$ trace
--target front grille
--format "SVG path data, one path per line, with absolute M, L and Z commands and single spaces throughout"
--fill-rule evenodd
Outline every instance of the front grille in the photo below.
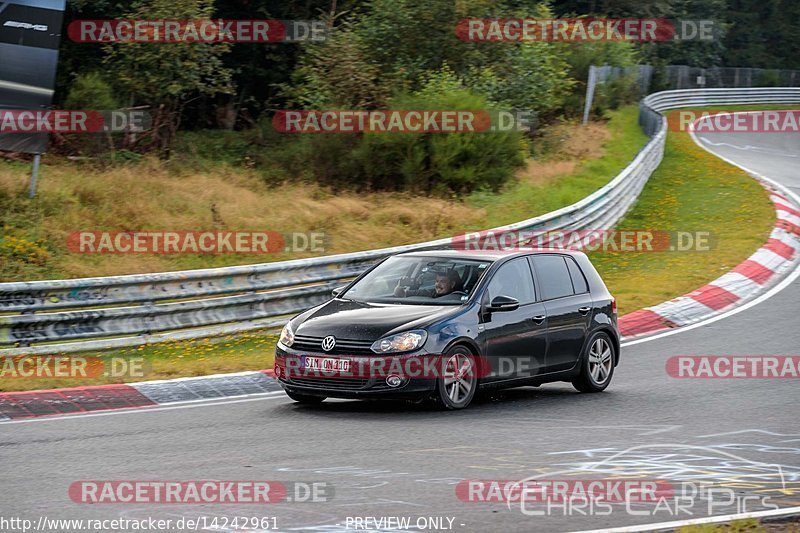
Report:
M 334 355 L 376 355 L 371 349 L 372 341 L 342 339 L 336 338 L 336 343 L 334 349 L 328 352 L 323 351 L 321 344 L 324 337 L 318 337 L 295 335 L 293 343 L 291 347 L 293 350 L 304 351 Z
M 301 385 L 307 387 L 343 390 L 361 390 L 368 386 L 370 380 L 357 378 L 324 378 L 290 378 L 290 383 Z

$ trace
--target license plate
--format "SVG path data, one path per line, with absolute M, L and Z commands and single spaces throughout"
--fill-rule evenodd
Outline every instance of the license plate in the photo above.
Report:
M 338 358 L 311 357 L 307 356 L 303 358 L 303 368 L 307 370 L 332 371 L 346 372 L 349 371 L 350 362 L 348 359 Z

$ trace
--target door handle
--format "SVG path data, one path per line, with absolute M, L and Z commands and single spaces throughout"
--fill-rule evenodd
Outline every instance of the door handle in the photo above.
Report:
M 586 315 L 591 309 L 591 307 L 585 306 L 584 307 L 580 307 L 577 311 L 583 315 Z
M 537 315 L 530 318 L 534 323 L 538 324 L 542 324 L 546 318 L 546 315 Z

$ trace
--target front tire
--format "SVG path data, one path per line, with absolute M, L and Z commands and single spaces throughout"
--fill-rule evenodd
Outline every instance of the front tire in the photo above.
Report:
M 456 410 L 466 408 L 471 402 L 475 395 L 478 385 L 478 370 L 476 357 L 464 346 L 458 345 L 447 350 L 443 356 L 443 377 L 436 379 L 436 388 L 433 399 L 440 408 L 448 410 Z
M 606 333 L 601 331 L 594 334 L 587 344 L 587 352 L 581 359 L 581 369 L 579 374 L 572 384 L 579 392 L 589 393 L 600 392 L 606 389 L 610 383 L 614 370 L 615 355 L 612 341 Z
M 324 401 L 327 397 L 309 395 L 293 392 L 285 391 L 288 396 L 294 401 L 301 404 L 318 404 Z

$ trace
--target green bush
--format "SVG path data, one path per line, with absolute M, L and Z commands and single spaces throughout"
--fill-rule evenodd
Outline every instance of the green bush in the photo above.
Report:
M 100 73 L 91 72 L 86 74 L 78 76 L 72 84 L 64 102 L 64 108 L 72 110 L 113 110 L 119 108 L 119 103 L 115 97 L 112 87 L 108 84 Z M 115 137 L 99 133 L 66 134 L 58 138 L 55 144 L 56 151 L 93 157 L 105 154 L 113 150 Z
M 116 109 L 119 105 L 116 99 L 112 88 L 98 72 L 91 72 L 77 77 L 70 87 L 69 92 L 65 100 L 64 106 L 66 109 L 79 110 L 107 110 Z
M 597 86 L 593 107 L 598 114 L 606 110 L 614 110 L 628 104 L 636 102 L 639 98 L 639 85 L 635 75 L 629 75 L 614 79 L 611 79 L 604 83 Z
M 781 85 L 781 80 L 779 71 L 772 69 L 763 71 L 759 74 L 754 86 L 759 87 L 777 87 Z
M 639 52 L 632 42 L 620 41 L 585 42 L 578 45 L 565 45 L 565 59 L 569 65 L 569 76 L 577 80 L 570 93 L 565 99 L 563 109 L 565 116 L 573 118 L 582 116 L 590 66 L 634 67 L 639 61 Z M 611 80 L 605 84 L 598 84 L 593 105 L 593 112 L 601 117 L 606 109 L 614 109 L 637 100 L 638 92 L 635 76 L 624 76 L 618 80 Z
M 524 164 L 527 145 L 522 133 L 517 131 L 476 133 L 366 133 L 359 137 L 354 135 L 317 135 L 311 144 L 315 153 L 308 158 L 314 165 L 314 176 L 324 183 L 335 186 L 344 186 L 372 190 L 399 190 L 427 194 L 464 194 L 483 189 L 497 191 L 513 177 L 514 170 Z M 443 89 L 439 91 L 429 85 L 418 94 L 393 98 L 392 109 L 421 110 L 478 110 L 491 111 L 485 98 L 463 89 Z
M 175 142 L 174 158 L 182 163 L 191 164 L 195 162 L 203 166 L 216 163 L 238 166 L 244 162 L 254 142 L 249 132 L 245 132 L 226 130 L 200 130 L 179 133 Z
M 524 165 L 529 147 L 523 131 L 446 133 L 369 132 L 363 133 L 278 133 L 270 120 L 261 119 L 256 128 L 244 132 L 222 131 L 201 131 L 181 134 L 178 138 L 175 160 L 185 169 L 193 165 L 224 164 L 254 168 L 269 183 L 298 179 L 308 180 L 335 189 L 370 191 L 405 191 L 434 195 L 465 194 L 478 190 L 497 191 L 514 176 L 514 170 Z M 485 111 L 490 115 L 495 111 L 488 98 L 470 91 L 455 73 L 446 67 L 423 78 L 423 86 L 415 93 L 396 96 L 387 102 L 387 108 L 397 110 L 454 110 Z
M 486 2 L 482 0 L 372 0 L 364 4 L 359 14 L 334 26 L 331 35 L 323 42 L 304 46 L 290 84 L 281 84 L 281 93 L 292 105 L 307 109 L 319 108 L 382 109 L 392 96 L 420 90 L 429 78 L 444 70 L 452 72 L 461 83 L 472 91 L 486 96 L 491 103 L 537 113 L 557 113 L 575 82 L 569 75 L 569 66 L 563 56 L 563 46 L 547 42 L 497 43 L 460 41 L 455 29 L 460 20 L 470 17 L 506 17 L 511 14 L 521 17 L 547 18 L 553 15 L 546 4 L 527 4 L 521 7 L 515 2 Z

